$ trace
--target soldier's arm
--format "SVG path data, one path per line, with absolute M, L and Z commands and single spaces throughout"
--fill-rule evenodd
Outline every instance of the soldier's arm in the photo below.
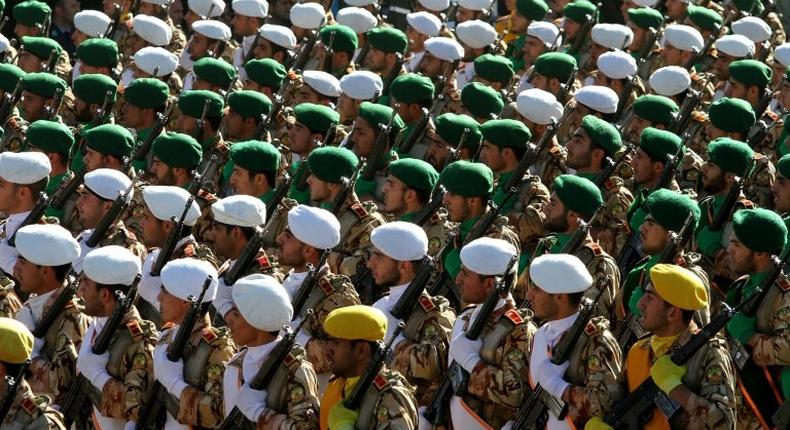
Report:
M 56 346 L 52 358 L 48 362 L 44 357 L 39 357 L 34 360 L 31 368 L 33 375 L 32 379 L 40 381 L 35 386 L 48 386 L 48 393 L 58 400 L 68 392 L 76 374 L 76 363 L 81 342 L 90 321 L 88 316 L 79 312 L 76 308 L 69 308 L 68 312 L 62 319 L 60 324 L 57 328 Z
M 518 326 L 506 336 L 502 344 L 502 358 L 501 367 L 488 364 L 481 360 L 470 374 L 468 385 L 468 392 L 486 400 L 513 408 L 517 407 L 521 404 L 525 394 L 529 390 L 528 381 L 528 365 L 529 349 L 535 329 L 531 323 L 525 323 Z
M 771 313 L 771 333 L 760 333 L 753 335 L 749 342 L 752 347 L 752 357 L 755 363 L 759 365 L 766 366 L 773 365 L 786 366 L 790 366 L 790 291 L 780 293 L 778 305 L 773 308 L 777 310 Z M 775 285 L 774 288 L 780 288 Z
M 624 396 L 623 387 L 618 382 L 622 372 L 620 348 L 611 333 L 598 331 L 596 335 L 590 337 L 582 353 L 583 378 L 582 385 L 572 385 L 566 392 L 564 396 L 569 405 L 569 414 L 575 423 L 582 425 L 593 416 L 604 416 L 616 401 Z M 601 330 L 600 325 L 595 325 L 596 329 Z
M 206 378 L 205 385 L 201 388 L 190 386 L 184 389 L 179 400 L 179 410 L 177 419 L 179 423 L 192 426 L 207 427 L 211 428 L 217 426 L 223 419 L 223 380 L 225 368 L 229 360 L 235 353 L 235 348 L 229 340 L 220 340 L 221 343 L 215 347 L 207 363 Z
M 397 370 L 411 378 L 423 379 L 428 381 L 439 377 L 447 367 L 447 350 L 454 320 L 452 312 L 448 311 L 441 313 L 437 311 L 425 320 L 418 335 L 418 339 L 412 341 L 407 339 L 397 346 L 396 356 Z
M 340 308 L 360 304 L 360 300 L 351 281 L 345 276 L 333 276 L 330 281 L 335 289 L 333 293 L 320 302 L 306 322 L 304 327 L 297 337 L 297 342 L 304 346 L 308 360 L 313 364 L 316 373 L 324 373 L 329 372 L 329 365 L 325 355 L 325 349 L 328 342 L 326 334 L 323 329 L 323 322 L 331 311 Z
M 122 367 L 127 370 L 123 379 L 112 378 L 101 388 L 102 394 L 102 401 L 99 409 L 102 415 L 113 418 L 119 418 L 135 422 L 139 416 L 139 409 L 146 400 L 152 379 L 153 371 L 153 343 L 156 339 L 152 338 L 136 343 L 124 354 Z
M 417 406 L 413 397 L 404 392 L 411 389 L 404 386 L 400 386 L 395 388 L 391 388 L 381 393 L 373 411 L 373 424 L 372 428 L 376 430 L 412 430 L 418 428 Z
M 311 365 L 307 362 L 303 362 L 299 369 L 297 369 L 287 387 L 286 397 L 287 409 L 286 413 L 279 413 L 269 408 L 258 418 L 257 429 L 307 430 L 318 429 L 319 425 L 319 398 L 316 375 Z

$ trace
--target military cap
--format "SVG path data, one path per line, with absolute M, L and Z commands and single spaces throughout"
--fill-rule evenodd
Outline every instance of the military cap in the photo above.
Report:
M 216 20 L 200 20 L 193 22 L 192 29 L 196 32 L 210 39 L 217 40 L 222 40 L 226 41 L 231 39 L 232 35 L 232 32 L 229 26 L 223 22 Z
M 151 76 L 160 77 L 166 76 L 172 73 L 177 67 L 180 59 L 174 54 L 161 47 L 148 46 L 141 49 L 134 54 L 133 58 L 135 67 Z
M 143 199 L 145 204 L 156 219 L 169 222 L 173 217 L 180 218 L 190 197 L 189 193 L 185 188 L 174 186 L 166 186 L 150 185 L 143 188 Z M 201 212 L 197 202 L 193 201 L 184 220 L 184 225 L 189 226 L 194 226 Z
M 130 178 L 124 173 L 119 170 L 108 168 L 99 168 L 85 174 L 84 181 L 84 187 L 89 191 L 104 200 L 114 200 L 121 195 L 128 189 L 132 182 Z M 133 187 L 129 192 L 128 201 L 130 201 L 135 193 Z
M 474 49 L 480 49 L 488 46 L 494 43 L 497 37 L 497 33 L 494 27 L 482 20 L 477 19 L 463 22 L 457 25 L 455 31 L 457 37 L 464 45 Z
M 371 47 L 387 53 L 405 53 L 408 46 L 408 40 L 405 34 L 401 31 L 393 27 L 376 27 L 366 33 L 367 40 Z
M 625 49 L 630 45 L 634 38 L 633 31 L 628 27 L 622 24 L 608 23 L 598 23 L 591 29 L 590 36 L 594 43 L 605 48 L 619 50 Z
M 490 6 L 494 0 L 458 0 L 457 2 L 459 6 L 469 10 L 476 11 L 483 11 L 487 10 Z
M 290 298 L 287 291 L 278 280 L 267 274 L 253 274 L 240 279 L 233 285 L 232 292 L 233 302 L 246 322 L 258 330 L 270 332 L 277 332 L 290 322 L 293 316 L 293 310 Z M 266 309 L 265 313 L 260 311 Z
M 128 249 L 124 247 L 116 245 L 110 245 L 91 250 L 82 260 L 82 269 L 85 276 L 90 279 L 99 284 L 108 285 L 123 285 L 130 286 L 141 272 L 141 260 Z
M 254 227 L 262 225 L 266 222 L 266 206 L 261 199 L 253 196 L 240 194 L 227 197 L 216 201 L 211 207 L 212 217 L 214 221 L 227 225 L 243 227 Z
M 665 66 L 655 71 L 650 77 L 648 82 L 652 91 L 661 96 L 672 97 L 685 91 L 691 86 L 691 77 L 689 73 L 685 68 L 678 66 Z
M 426 11 L 408 13 L 406 17 L 408 25 L 415 29 L 419 33 L 433 37 L 438 35 L 442 26 L 442 21 L 435 15 Z
M 482 237 L 472 241 L 468 244 L 462 247 L 460 251 L 460 259 L 463 266 L 474 273 L 485 276 L 500 276 L 504 275 L 512 258 L 517 256 L 517 250 L 514 245 L 502 239 L 486 237 Z
M 722 97 L 711 104 L 709 110 L 709 118 L 712 125 L 721 130 L 727 132 L 746 132 L 755 124 L 755 114 L 751 104 L 741 99 L 736 98 Z
M 422 160 L 410 158 L 396 160 L 390 163 L 388 168 L 389 174 L 400 180 L 409 187 L 419 191 L 427 193 L 432 191 L 439 178 L 439 174 L 432 165 Z
M 106 96 L 107 92 L 110 92 L 110 102 L 115 101 L 117 86 L 115 81 L 107 75 L 99 74 L 83 74 L 75 78 L 72 85 L 75 96 L 81 99 L 88 104 L 102 104 Z
M 567 54 L 558 52 L 548 52 L 540 55 L 535 61 L 534 66 L 535 72 L 548 78 L 555 78 L 562 82 L 567 82 L 570 76 L 575 73 L 577 65 L 576 60 L 571 56 Z
M 208 101 L 207 117 L 221 117 L 224 106 L 224 100 L 220 95 L 212 91 L 206 90 L 189 90 L 181 93 L 178 102 L 178 106 L 181 110 L 183 114 L 193 118 L 201 118 L 206 101 Z
M 334 75 L 320 70 L 308 70 L 303 72 L 302 76 L 304 84 L 311 88 L 321 95 L 332 98 L 338 97 L 342 94 L 339 81 Z
M 751 166 L 753 155 L 753 151 L 746 143 L 726 137 L 719 137 L 710 142 L 707 151 L 709 160 L 717 165 L 725 172 L 741 175 Z
M 745 36 L 738 34 L 730 34 L 721 37 L 714 42 L 714 47 L 719 51 L 731 57 L 738 59 L 749 57 L 755 53 L 755 43 Z M 787 66 L 781 59 L 782 46 L 781 45 L 775 49 L 775 59 L 784 65 Z M 785 52 L 790 53 L 790 45 L 788 45 Z
M 294 114 L 297 121 L 315 133 L 325 134 L 333 124 L 339 123 L 339 113 L 325 105 L 309 103 L 300 103 L 294 109 Z
M 74 137 L 69 127 L 59 121 L 39 120 L 30 124 L 27 129 L 26 138 L 30 144 L 45 153 L 69 154 L 74 143 Z
M 248 78 L 258 84 L 278 91 L 281 85 L 287 74 L 284 66 L 280 63 L 272 59 L 258 59 L 252 60 L 243 65 Z
M 639 148 L 643 150 L 653 161 L 666 162 L 669 156 L 675 156 L 680 148 L 682 142 L 680 137 L 668 131 L 658 129 L 651 127 L 647 127 L 642 132 L 639 143 Z
M 660 226 L 669 231 L 680 232 L 684 224 L 687 217 L 691 214 L 692 218 L 691 228 L 694 232 L 701 215 L 700 209 L 696 201 L 691 198 L 687 195 L 666 189 L 660 189 L 651 193 L 648 197 L 645 204 L 646 212 L 652 215 L 655 220 Z
M 628 16 L 630 21 L 639 28 L 646 29 L 652 28 L 657 29 L 661 27 L 664 19 L 663 15 L 658 11 L 650 7 L 642 7 L 638 8 L 632 8 L 628 9 Z
M 566 5 L 563 10 L 563 15 L 568 18 L 578 23 L 583 24 L 590 20 L 596 18 L 597 10 L 597 6 L 594 4 L 586 0 L 577 0 Z
M 217 17 L 223 14 L 225 7 L 225 1 L 221 0 L 187 0 L 188 8 L 193 11 L 197 15 L 210 18 Z
M 349 27 L 357 34 L 363 34 L 375 27 L 378 23 L 378 18 L 368 10 L 360 7 L 346 7 L 339 10 L 336 17 L 337 24 L 345 25 Z
M 751 86 L 766 87 L 771 80 L 772 74 L 772 69 L 762 62 L 755 60 L 746 59 L 742 60 L 737 60 L 730 63 L 729 68 L 730 76 L 737 81 L 747 86 Z
M 461 101 L 463 106 L 473 115 L 480 118 L 490 119 L 492 114 L 498 116 L 504 107 L 504 102 L 500 93 L 490 87 L 478 82 L 471 82 L 466 85 L 461 92 Z
M 444 185 L 450 193 L 464 197 L 484 197 L 489 195 L 493 189 L 493 173 L 485 164 L 463 160 L 459 160 L 445 167 L 441 173 L 440 178 L 440 183 Z
M 52 39 L 43 37 L 27 36 L 23 36 L 21 49 L 30 53 L 43 60 L 49 60 L 53 50 L 56 52 L 56 56 L 62 52 L 62 48 L 59 43 Z
M 567 209 L 579 213 L 582 217 L 587 218 L 593 215 L 598 208 L 603 204 L 603 200 L 600 189 L 591 181 L 583 177 L 567 174 L 558 176 L 554 181 L 553 186 L 554 191 Z
M 297 41 L 296 37 L 291 29 L 282 25 L 268 24 L 264 24 L 259 31 L 261 36 L 273 44 L 289 50 L 295 49 Z
M 18 82 L 26 73 L 16 65 L 8 63 L 0 63 L 0 90 L 7 92 L 12 92 L 15 88 Z
M 331 47 L 333 51 L 352 53 L 358 48 L 358 38 L 355 32 L 348 26 L 337 24 L 324 26 L 319 32 L 322 43 L 327 47 L 330 43 L 331 36 L 334 32 L 334 39 L 332 39 Z
M 699 52 L 704 46 L 704 40 L 700 32 L 696 29 L 690 26 L 678 24 L 670 24 L 665 28 L 664 39 L 663 38 L 664 45 L 668 42 L 674 47 L 682 51 L 693 52 Z
M 382 94 L 383 88 L 383 82 L 381 78 L 378 74 L 368 71 L 354 71 L 343 76 L 339 81 L 341 90 L 344 94 L 352 99 L 362 101 L 371 100 Z M 390 87 L 391 92 L 397 78 Z
M 480 124 L 470 116 L 451 113 L 446 113 L 436 118 L 434 122 L 437 134 L 440 138 L 452 146 L 457 145 L 461 138 L 465 129 L 469 130 L 466 135 L 464 147 L 475 153 L 482 140 L 482 134 L 480 130 Z
M 546 2 L 542 0 L 516 0 L 516 9 L 518 13 L 524 17 L 533 21 L 542 21 L 548 12 L 549 8 Z
M 432 100 L 434 95 L 434 86 L 430 78 L 414 73 L 408 73 L 397 77 L 391 82 L 390 89 L 390 95 L 396 100 L 401 103 L 419 103 Z
M 394 114 L 394 119 L 392 122 L 393 134 L 397 134 L 405 125 L 403 121 L 397 113 L 390 107 L 375 103 L 368 102 L 364 102 L 359 105 L 358 115 L 362 118 L 372 127 L 376 130 L 378 124 L 388 125 Z
M 20 256 L 34 265 L 52 267 L 70 264 L 80 256 L 80 246 L 68 230 L 57 224 L 31 224 L 17 230 L 15 234 L 15 244 Z
M 786 42 L 778 46 L 774 50 L 774 59 L 784 66 L 786 67 L 790 66 L 790 42 Z M 754 45 L 752 41 L 752 50 L 750 53 L 754 53 Z M 745 36 L 737 35 L 740 37 L 745 38 Z
M 580 104 L 592 110 L 606 114 L 614 114 L 617 110 L 619 99 L 617 94 L 611 87 L 595 85 L 587 85 L 575 92 L 574 99 Z
M 454 38 L 438 36 L 427 39 L 424 44 L 425 51 L 429 53 L 440 60 L 450 62 L 463 58 L 465 50 Z
M 646 7 L 653 8 L 658 4 L 658 0 L 634 0 L 633 3 L 639 7 Z
M 622 147 L 622 143 L 621 136 L 617 129 L 611 124 L 593 115 L 587 115 L 582 119 L 581 126 L 590 138 L 592 142 L 603 149 L 607 156 L 612 156 L 617 153 Z
M 376 227 L 371 233 L 370 238 L 372 245 L 388 257 L 398 261 L 413 261 L 420 260 L 425 257 L 428 249 L 428 238 L 423 228 L 416 224 L 410 222 L 400 221 L 393 221 Z
M 218 284 L 218 275 L 216 269 L 209 262 L 195 258 L 182 258 L 173 260 L 165 264 L 161 272 L 161 278 L 162 288 L 168 293 L 184 301 L 188 301 L 200 297 L 204 283 L 210 276 L 211 280 L 203 296 L 202 303 L 209 303 L 213 301 L 216 296 Z
M 611 79 L 625 79 L 634 75 L 637 71 L 637 63 L 633 56 L 623 51 L 615 50 L 616 51 L 605 52 L 598 57 L 597 64 L 599 71 Z
M 12 11 L 13 17 L 16 22 L 28 27 L 32 27 L 45 24 L 51 15 L 51 9 L 46 3 L 36 0 L 26 0 L 14 6 Z
M 78 30 L 89 37 L 101 37 L 106 33 L 112 21 L 112 19 L 101 11 L 95 10 L 83 10 L 75 14 L 73 19 L 75 27 Z
M 0 154 L 0 177 L 6 181 L 14 184 L 27 185 L 38 182 L 48 177 L 51 171 L 51 165 L 49 159 L 45 154 L 37 152 L 29 152 L 15 153 L 6 151 Z
M 387 317 L 379 310 L 370 306 L 362 305 L 353 305 L 344 307 L 338 308 L 329 313 L 323 323 L 324 331 L 332 338 L 351 340 L 363 340 L 375 342 L 383 340 L 387 332 Z
M 228 97 L 228 104 L 231 109 L 243 118 L 260 118 L 261 114 L 267 115 L 271 112 L 272 106 L 271 100 L 265 95 L 259 92 L 248 90 L 241 90 L 230 93 Z
M 449 8 L 450 0 L 418 0 L 419 5 L 429 10 L 436 12 L 442 12 Z
M 755 43 L 761 43 L 769 39 L 772 34 L 772 29 L 764 20 L 756 16 L 747 16 L 732 23 L 731 27 L 733 33 L 745 36 Z
M 197 78 L 204 80 L 213 85 L 216 85 L 222 88 L 227 89 L 235 79 L 237 75 L 235 68 L 229 63 L 221 59 L 210 57 L 204 57 L 194 63 L 193 70 Z
M 28 328 L 23 324 L 15 319 L 2 317 L 0 319 L 0 362 L 11 364 L 21 364 L 30 358 L 34 344 L 34 337 Z
M 268 2 L 260 0 L 233 0 L 231 5 L 234 12 L 244 16 L 260 18 L 266 18 L 268 14 Z
M 118 45 L 112 39 L 98 38 L 93 38 L 84 40 L 77 48 L 76 55 L 81 62 L 87 65 L 97 67 L 108 67 L 112 68 L 116 66 L 118 62 Z
M 328 210 L 317 207 L 313 207 L 306 205 L 299 205 L 289 210 L 287 217 L 289 229 L 296 239 L 312 247 L 319 249 L 332 249 L 340 243 L 340 224 L 336 217 Z
M 202 159 L 202 147 L 194 138 L 186 134 L 173 132 L 168 132 L 159 136 L 154 140 L 152 149 L 155 157 L 170 167 L 191 169 L 199 165 Z
M 777 161 L 776 166 L 777 172 L 786 178 L 790 178 L 790 154 L 789 154 L 782 157 Z
M 559 103 L 554 95 L 546 91 L 536 88 L 530 88 L 519 93 L 516 100 L 518 112 L 528 120 L 536 124 L 547 125 L 559 120 L 563 113 L 563 105 Z
M 708 293 L 701 279 L 693 272 L 683 267 L 672 264 L 662 264 L 655 265 L 651 268 L 649 273 L 651 283 L 659 296 L 665 301 L 675 307 L 685 310 L 693 311 L 701 309 L 706 307 L 708 303 Z
M 173 35 L 173 31 L 169 24 L 157 17 L 140 14 L 134 17 L 132 21 L 133 26 L 132 28 L 135 33 L 146 42 L 151 45 L 157 47 L 165 47 L 170 44 Z
M 474 59 L 474 70 L 476 75 L 486 80 L 506 84 L 510 82 L 515 72 L 511 60 L 504 56 L 489 54 L 484 54 Z
M 753 209 L 744 209 L 736 211 L 733 216 L 733 226 L 735 235 L 746 247 L 755 252 L 763 252 L 775 254 L 779 254 L 783 249 L 786 243 L 787 237 L 787 228 L 781 217 L 775 212 L 762 208 L 757 208 Z
M 135 142 L 134 138 L 128 130 L 120 125 L 112 124 L 104 124 L 92 128 L 84 132 L 83 135 L 86 145 L 90 148 L 102 154 L 114 156 L 120 159 L 129 156 L 134 146 Z
M 719 13 L 711 9 L 702 6 L 698 6 L 693 4 L 689 4 L 687 10 L 687 14 L 692 23 L 700 29 L 710 31 L 718 31 L 723 21 L 723 19 Z
M 754 0 L 734 0 L 734 4 L 740 11 L 749 13 L 753 15 L 759 16 L 763 12 L 764 8 L 762 1 Z
M 500 148 L 526 148 L 531 138 L 531 131 L 522 122 L 510 119 L 498 119 L 485 122 L 480 128 L 484 139 L 488 142 Z
M 672 122 L 679 109 L 676 103 L 668 97 L 648 94 L 640 97 L 635 100 L 632 106 L 633 112 L 639 117 L 655 124 L 668 124 Z
M 291 23 L 297 27 L 305 29 L 317 29 L 321 28 L 326 18 L 324 9 L 321 4 L 313 3 L 298 3 L 292 6 L 289 14 Z
M 277 172 L 280 160 L 280 153 L 271 143 L 253 140 L 234 143 L 231 147 L 230 152 L 230 156 L 236 166 L 237 165 L 253 173 L 262 172 Z
M 313 175 L 320 180 L 325 182 L 338 184 L 342 183 L 344 178 L 350 180 L 354 174 L 359 161 L 356 155 L 351 151 L 345 148 L 333 147 L 322 147 L 316 149 L 311 152 L 308 158 L 309 167 Z
M 544 254 L 534 259 L 530 264 L 529 270 L 530 278 L 530 282 L 549 294 L 571 294 L 583 292 L 589 288 L 593 283 L 593 279 L 589 271 L 581 260 L 574 255 L 568 254 Z
M 167 84 L 159 79 L 151 78 L 136 78 L 126 88 L 124 92 L 124 98 L 127 103 L 134 106 L 145 109 L 154 109 L 165 105 L 169 96 L 169 88 Z
M 535 21 L 530 23 L 527 29 L 527 36 L 535 37 L 545 45 L 552 47 L 556 46 L 562 43 L 562 36 L 558 27 L 553 23 L 542 21 Z
M 349 6 L 356 7 L 364 7 L 373 5 L 377 4 L 377 0 L 350 0 L 345 3 L 349 5 Z

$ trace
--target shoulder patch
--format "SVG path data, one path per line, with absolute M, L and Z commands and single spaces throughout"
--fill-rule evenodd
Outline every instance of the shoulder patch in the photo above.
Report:
M 687 263 L 685 257 L 682 255 L 677 255 L 674 260 L 675 264 L 682 267 L 686 267 Z
M 356 203 L 351 206 L 351 210 L 354 212 L 357 217 L 361 219 L 366 217 L 368 216 L 368 212 L 361 204 L 357 203 Z
M 258 257 L 256 261 L 257 261 L 261 269 L 271 269 L 272 267 L 271 263 L 265 252 L 265 251 L 260 254 L 262 255 Z
M 284 364 L 289 367 L 295 362 L 297 361 L 296 357 L 294 356 L 292 352 L 289 352 L 283 360 L 283 364 Z
M 194 245 L 190 243 L 191 244 L 187 244 L 184 248 L 184 256 L 187 257 L 191 257 L 195 256 L 195 249 Z
M 585 243 L 585 247 L 591 250 L 595 256 L 600 256 L 603 252 L 602 248 L 595 242 L 590 242 L 586 244 Z
M 512 309 L 505 312 L 504 315 L 506 318 L 516 325 L 519 325 L 524 323 L 524 321 L 520 314 L 519 314 L 517 310 L 513 309 Z
M 384 389 L 387 386 L 388 382 L 386 378 L 383 375 L 379 373 L 376 377 L 373 382 L 374 386 L 380 391 Z
M 591 336 L 597 332 L 598 330 L 597 326 L 591 321 L 588 321 L 587 325 L 586 325 L 584 330 L 587 335 Z
M 21 400 L 20 405 L 21 408 L 30 415 L 34 415 L 36 412 L 38 408 L 35 402 L 30 397 L 26 397 Z
M 427 294 L 424 294 L 420 296 L 419 301 L 420 306 L 422 307 L 425 312 L 429 312 L 434 309 L 435 309 L 435 305 L 431 299 Z
M 203 330 L 202 335 L 203 340 L 210 344 L 217 340 L 218 338 L 217 333 L 213 330 L 211 328 L 207 328 Z
M 319 287 L 323 292 L 326 296 L 328 296 L 334 292 L 334 288 L 331 283 L 328 279 L 327 277 L 321 277 L 318 282 Z
M 783 292 L 787 292 L 790 291 L 790 281 L 784 276 L 780 276 L 776 281 L 778 285 Z
M 603 185 L 606 190 L 610 191 L 614 190 L 618 186 L 616 182 L 610 177 L 608 178 L 607 178 Z
M 138 321 L 136 320 L 131 320 L 126 323 L 126 326 L 132 336 L 133 340 L 138 341 L 143 337 L 143 331 Z

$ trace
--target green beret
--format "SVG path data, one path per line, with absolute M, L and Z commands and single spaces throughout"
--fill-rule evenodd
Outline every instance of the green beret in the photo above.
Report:
M 472 115 L 479 118 L 490 119 L 492 114 L 498 116 L 504 107 L 504 102 L 500 93 L 490 87 L 478 82 L 472 82 L 465 85 L 461 93 L 461 103 Z
M 549 11 L 549 7 L 545 1 L 541 0 L 516 0 L 516 9 L 518 13 L 524 17 L 533 21 L 542 21 L 548 12 Z
M 116 66 L 118 62 L 118 58 L 119 54 L 116 42 L 110 39 L 100 38 L 91 38 L 85 40 L 77 47 L 76 56 L 81 62 L 90 66 L 99 67 L 108 67 L 112 68 Z
M 497 82 L 505 84 L 510 82 L 515 72 L 511 60 L 504 56 L 489 54 L 484 54 L 474 59 L 474 70 L 476 75 L 488 81 Z
M 622 143 L 621 136 L 616 127 L 608 122 L 593 115 L 588 115 L 583 118 L 581 125 L 590 138 L 592 142 L 603 149 L 608 156 L 612 156 L 618 152 L 622 147 Z
M 164 82 L 155 78 L 137 78 L 131 82 L 124 92 L 124 98 L 126 102 L 134 106 L 144 109 L 155 109 L 164 106 L 169 97 L 169 86 Z
M 788 154 L 779 159 L 776 165 L 776 171 L 786 178 L 790 178 L 790 154 Z
M 534 68 L 535 72 L 548 78 L 555 78 L 562 82 L 567 82 L 570 76 L 575 73 L 577 65 L 576 61 L 573 56 L 564 53 L 556 52 L 547 52 L 537 57 L 534 64 Z
M 270 99 L 262 93 L 249 90 L 233 91 L 228 97 L 228 104 L 232 110 L 244 118 L 259 118 L 261 114 L 268 115 L 271 111 L 273 105 Z
M 392 117 L 394 112 L 392 108 L 376 103 L 364 102 L 359 105 L 358 116 L 364 119 L 374 130 L 378 131 L 378 124 L 388 125 Z M 393 126 L 392 135 L 396 134 L 406 126 L 398 114 L 396 114 L 392 123 Z
M 443 184 L 450 193 L 464 197 L 484 197 L 490 195 L 493 189 L 493 172 L 485 164 L 463 160 L 459 160 L 445 167 L 441 173 L 440 178 L 440 183 Z
M 758 17 L 763 13 L 764 7 L 761 0 L 734 0 L 734 2 L 739 11 L 745 12 Z
M 600 206 L 604 204 L 600 189 L 591 180 L 575 175 L 565 174 L 555 178 L 553 185 L 553 189 L 557 196 L 563 203 L 567 209 L 578 213 L 584 218 L 590 218 Z
M 236 70 L 231 64 L 224 60 L 211 57 L 204 57 L 194 63 L 193 71 L 196 77 L 224 89 L 228 89 L 237 76 Z
M 102 104 L 108 91 L 111 93 L 110 101 L 114 103 L 116 94 L 117 86 L 116 82 L 108 76 L 101 74 L 82 74 L 74 80 L 72 85 L 75 96 L 81 99 L 88 104 Z
M 531 132 L 522 122 L 510 119 L 489 120 L 480 127 L 484 139 L 490 143 L 501 148 L 525 148 L 531 138 Z
M 733 216 L 733 225 L 734 233 L 738 240 L 753 252 L 763 252 L 775 254 L 779 254 L 783 249 L 786 243 L 787 237 L 787 229 L 781 217 L 775 212 L 762 208 L 757 208 L 753 209 L 742 209 L 735 212 Z
M 654 124 L 668 124 L 672 122 L 679 110 L 678 105 L 671 99 L 664 96 L 652 94 L 648 94 L 637 98 L 631 106 L 635 115 Z
M 191 169 L 199 165 L 202 160 L 202 147 L 193 137 L 186 134 L 173 132 L 167 132 L 155 138 L 152 148 L 154 156 L 170 167 Z
M 576 0 L 566 5 L 563 10 L 563 15 L 568 18 L 578 23 L 583 24 L 589 20 L 595 18 L 597 10 L 597 6 L 594 4 L 586 0 Z
M 27 129 L 26 136 L 29 144 L 45 153 L 69 154 L 75 141 L 74 137 L 69 127 L 59 121 L 39 120 L 30 124 Z
M 717 31 L 723 21 L 722 16 L 717 12 L 711 9 L 702 6 L 698 6 L 693 4 L 689 4 L 687 10 L 687 14 L 692 23 L 702 30 L 713 31 Z
M 746 59 L 744 60 L 737 60 L 730 63 L 729 68 L 730 76 L 737 81 L 747 86 L 751 86 L 766 87 L 771 80 L 772 74 L 771 68 L 762 62 L 755 60 Z
M 280 152 L 271 143 L 254 140 L 249 140 L 235 143 L 231 145 L 230 156 L 234 164 L 247 170 L 253 173 L 266 172 L 277 172 L 280 161 Z
M 746 143 L 726 137 L 720 137 L 710 142 L 707 149 L 708 157 L 709 161 L 716 164 L 725 172 L 741 175 L 750 167 L 753 159 L 753 151 Z
M 67 88 L 66 82 L 62 79 L 52 74 L 40 72 L 42 73 L 30 73 L 22 77 L 24 91 L 25 90 L 43 97 L 48 98 L 54 97 L 58 89 L 65 92 Z
M 209 101 L 209 107 L 207 113 L 207 117 L 221 117 L 224 109 L 224 100 L 220 95 L 212 91 L 206 90 L 189 90 L 181 93 L 178 101 L 178 105 L 183 114 L 195 118 L 201 118 L 204 106 L 207 100 Z
M 641 7 L 637 8 L 632 8 L 628 9 L 628 16 L 630 21 L 639 28 L 646 29 L 652 28 L 659 29 L 663 23 L 664 19 L 663 15 L 655 9 L 648 7 Z
M 45 24 L 50 16 L 51 10 L 47 4 L 43 2 L 35 0 L 28 0 L 20 3 L 13 7 L 12 12 L 15 21 L 25 26 L 32 27 Z
M 271 88 L 275 90 L 279 90 L 287 74 L 285 67 L 280 63 L 272 59 L 267 58 L 265 59 L 258 59 L 247 62 L 244 67 L 248 79 L 260 85 Z
M 325 134 L 333 124 L 339 124 L 339 113 L 325 105 L 309 103 L 299 103 L 294 109 L 294 113 L 296 120 L 315 133 Z
M 433 100 L 435 88 L 430 78 L 414 73 L 407 73 L 396 78 L 392 82 L 389 88 L 389 93 L 397 102 L 404 103 L 421 103 L 425 101 L 429 101 Z
M 371 47 L 387 53 L 405 53 L 408 46 L 408 40 L 406 35 L 401 31 L 393 27 L 375 27 L 366 33 L 366 37 Z
M 395 160 L 389 164 L 389 173 L 403 182 L 410 188 L 427 193 L 431 192 L 439 179 L 439 174 L 432 165 L 422 160 L 411 158 Z
M 313 150 L 308 157 L 308 164 L 313 175 L 320 180 L 329 183 L 343 183 L 342 178 L 351 179 L 355 173 L 357 165 L 359 161 L 356 155 L 349 149 L 337 147 L 321 147 Z
M 30 53 L 42 60 L 48 60 L 51 56 L 53 49 L 58 56 L 62 51 L 62 47 L 54 40 L 49 38 L 29 36 L 22 36 L 22 45 L 21 49 Z
M 643 150 L 653 161 L 666 162 L 669 156 L 674 156 L 677 154 L 682 142 L 680 137 L 675 134 L 665 130 L 662 130 L 651 127 L 647 127 L 642 132 L 639 143 L 639 148 Z
M 5 0 L 0 0 L 0 13 L 1 15 L 4 11 L 6 4 Z
M 701 212 L 699 207 L 695 200 L 686 195 L 667 189 L 660 189 L 651 193 L 648 197 L 645 204 L 646 212 L 652 215 L 658 224 L 667 230 L 678 232 L 682 229 L 684 223 L 689 214 L 692 214 L 693 221 L 691 227 L 692 231 L 695 230 L 701 216 Z
M 11 93 L 14 90 L 18 82 L 26 73 L 16 65 L 8 63 L 0 63 L 0 90 Z
M 104 124 L 92 128 L 83 133 L 84 140 L 88 147 L 104 155 L 109 155 L 114 156 L 119 159 L 129 156 L 135 144 L 134 138 L 127 128 L 114 124 Z
M 322 43 L 327 47 L 330 43 L 331 35 L 334 31 L 334 38 L 332 41 L 332 51 L 352 53 L 358 48 L 358 39 L 356 34 L 349 26 L 338 24 L 324 26 L 319 32 Z
M 464 145 L 471 153 L 476 153 L 482 140 L 482 134 L 480 130 L 480 124 L 470 116 L 451 113 L 445 113 L 434 120 L 436 134 L 443 140 L 452 146 L 457 145 L 461 138 L 465 129 L 469 130 L 466 136 Z
M 721 130 L 727 132 L 748 132 L 750 128 L 754 125 L 756 118 L 751 104 L 744 100 L 736 98 L 723 97 L 709 105 L 709 118 L 712 125 Z

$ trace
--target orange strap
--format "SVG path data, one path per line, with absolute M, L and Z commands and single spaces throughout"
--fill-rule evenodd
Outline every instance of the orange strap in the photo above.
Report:
M 760 423 L 762 428 L 766 429 L 770 428 L 751 397 L 742 382 L 740 375 L 737 375 L 737 383 L 740 390 L 744 399 L 749 407 L 749 409 L 753 412 Z
M 330 381 L 321 399 L 320 406 L 320 430 L 328 430 L 328 424 L 329 412 L 335 404 L 337 404 L 343 397 L 343 392 L 345 384 L 345 378 L 337 378 Z
M 628 387 L 629 392 L 633 392 L 639 385 L 650 377 L 650 369 L 652 366 L 652 349 L 642 347 L 642 343 L 637 343 L 630 351 L 627 356 L 626 365 L 626 371 Z M 654 409 L 651 419 L 644 425 L 643 429 L 648 430 L 668 430 L 670 427 L 667 417 L 655 408 Z

